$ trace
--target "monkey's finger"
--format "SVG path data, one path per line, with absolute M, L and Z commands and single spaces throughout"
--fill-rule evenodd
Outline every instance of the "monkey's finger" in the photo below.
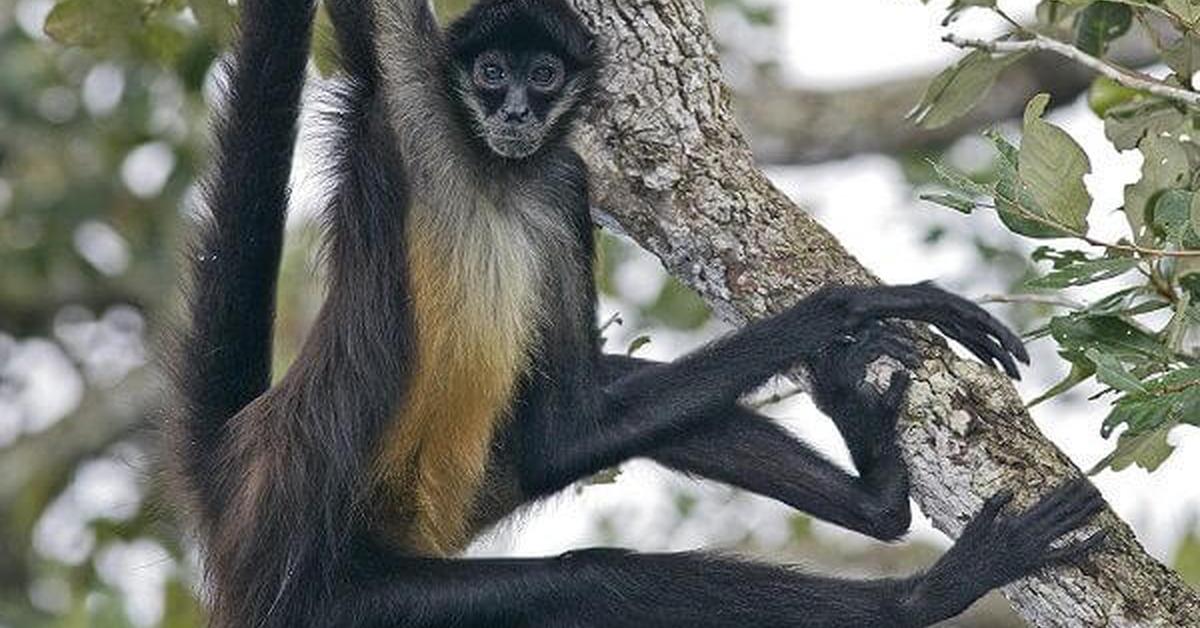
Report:
M 1046 529 L 1051 540 L 1082 525 L 1103 507 L 1104 502 L 1097 489 L 1085 479 L 1077 478 L 1064 483 L 1046 495 L 1022 515 L 1024 525 Z
M 948 323 L 944 325 L 937 325 L 938 329 L 947 337 L 959 343 L 983 363 L 992 368 L 1001 368 L 1010 378 L 1021 379 L 1015 363 L 1007 352 L 1003 350 L 990 337 L 966 333 Z
M 892 336 L 883 341 L 882 345 L 883 353 L 895 359 L 908 368 L 913 370 L 918 369 L 921 365 L 921 360 L 919 352 L 910 340 Z
M 1024 354 L 1023 348 L 1020 354 L 1014 352 L 1011 348 L 1007 346 L 1002 338 L 997 338 L 991 330 L 960 321 L 944 319 L 932 323 L 948 337 L 962 342 L 963 338 L 972 338 L 976 344 L 986 347 L 987 354 L 1005 366 L 1004 370 L 1011 376 L 1018 378 L 1015 358 L 1028 364 L 1028 356 Z
M 977 304 L 942 290 L 930 282 L 926 282 L 920 285 L 925 289 L 939 292 L 953 300 L 953 307 L 964 322 L 972 323 L 996 338 L 1003 347 L 1012 355 L 1025 364 L 1029 364 L 1029 356 L 1021 338 L 1007 326 Z
M 1044 556 L 1042 562 L 1044 566 L 1055 567 L 1076 564 L 1081 559 L 1091 554 L 1102 546 L 1107 540 L 1109 532 L 1105 529 L 1101 529 L 1083 540 L 1068 544 L 1062 547 L 1049 550 Z
M 889 387 L 884 394 L 881 401 L 881 405 L 893 414 L 900 408 L 911 383 L 911 379 L 907 372 L 897 371 L 892 373 L 889 383 Z
M 1056 538 L 1069 533 L 1084 526 L 1104 510 L 1106 503 L 1101 495 L 1097 492 L 1069 505 L 1069 509 L 1064 509 L 1061 518 L 1054 521 L 1049 533 Z
M 994 337 L 1006 351 L 1023 363 L 1029 363 L 1029 357 L 1022 341 L 1014 332 L 978 305 L 943 290 L 929 281 L 909 286 L 892 287 L 884 290 L 866 308 L 877 310 L 873 314 L 880 317 L 897 317 L 937 324 L 944 321 L 954 321 L 957 325 L 976 327 L 982 332 Z
M 980 306 L 972 302 L 945 291 L 930 282 L 924 282 L 913 287 L 929 293 L 932 299 L 943 299 L 947 309 L 953 312 L 955 318 L 962 325 L 972 326 L 994 337 L 1004 349 L 1023 363 L 1029 364 L 1029 357 L 1023 342 L 1018 335 Z
M 1004 508 L 1007 505 L 1012 501 L 1014 494 L 1011 490 L 1002 490 L 987 499 L 975 517 L 968 525 L 968 531 L 977 526 L 983 526 L 990 525 Z

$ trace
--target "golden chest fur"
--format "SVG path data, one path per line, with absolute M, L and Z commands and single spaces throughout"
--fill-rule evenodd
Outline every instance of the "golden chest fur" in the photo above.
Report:
M 409 550 L 431 555 L 447 555 L 462 550 L 469 540 L 468 520 L 483 479 L 495 433 L 508 416 L 517 381 L 528 366 L 538 320 L 538 278 L 542 266 L 528 226 L 520 217 L 479 201 L 465 207 L 435 208 L 414 204 L 409 217 L 406 240 L 416 340 L 416 360 L 405 398 L 382 453 L 382 474 L 390 504 L 386 505 L 388 534 Z

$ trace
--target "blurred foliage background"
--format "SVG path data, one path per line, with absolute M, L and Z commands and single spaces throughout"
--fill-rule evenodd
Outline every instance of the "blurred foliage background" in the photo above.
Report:
M 195 549 L 183 541 L 155 477 L 154 424 L 165 402 L 152 356 L 177 307 L 179 279 L 178 241 L 187 228 L 191 186 L 204 165 L 208 113 L 214 100 L 213 66 L 229 36 L 235 12 L 222 0 L 0 0 L 0 626 L 190 627 L 200 625 Z M 925 542 L 890 548 L 860 540 L 831 544 L 807 518 L 778 508 L 748 517 L 748 497 L 730 489 L 671 484 L 668 516 L 651 530 L 629 531 L 627 511 L 601 512 L 590 525 L 598 541 L 665 547 L 691 537 L 735 549 L 854 574 L 907 572 L 930 562 L 937 548 Z M 723 331 L 701 302 L 628 241 L 601 234 L 603 318 L 619 313 L 607 350 L 677 351 Z M 778 82 L 778 15 L 769 1 L 709 0 L 731 83 L 745 94 Z M 282 274 L 277 367 L 284 368 L 294 354 L 321 299 L 312 212 L 298 192 Z M 932 248 L 956 237 L 974 249 L 980 273 L 992 273 L 1008 286 L 1031 276 L 1032 265 L 1013 240 L 986 240 L 928 221 L 926 242 Z M 914 187 L 932 180 L 926 158 L 941 155 L 948 144 L 895 155 Z M 963 625 L 1017 626 L 1002 604 L 992 599 Z M 1193 538 L 1179 545 L 1177 567 L 1194 582 L 1200 581 L 1200 542 Z M 327 71 L 327 32 L 319 26 L 315 68 Z M 1009 312 L 1018 322 L 1038 315 L 1037 305 Z M 461 10 L 466 1 L 438 2 L 448 16 Z M 299 171 L 297 189 L 321 184 Z

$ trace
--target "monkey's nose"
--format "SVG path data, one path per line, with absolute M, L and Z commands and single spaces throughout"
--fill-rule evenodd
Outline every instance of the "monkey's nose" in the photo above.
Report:
M 505 117 L 505 121 L 509 123 L 524 123 L 531 117 L 531 110 L 527 107 L 513 107 L 509 108 L 505 108 L 503 112 Z

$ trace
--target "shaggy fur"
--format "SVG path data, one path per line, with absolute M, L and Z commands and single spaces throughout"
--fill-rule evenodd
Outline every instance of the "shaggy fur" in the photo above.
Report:
M 312 0 L 242 0 L 242 29 L 230 73 L 227 111 L 217 117 L 215 163 L 203 190 L 207 210 L 190 253 L 189 325 L 175 363 L 181 410 L 171 418 L 171 452 L 203 545 L 211 623 L 215 627 L 380 626 L 918 626 L 953 616 L 989 590 L 1044 567 L 1072 561 L 1099 544 L 1100 536 L 1055 550 L 1049 543 L 1086 522 L 1102 502 L 1084 481 L 1065 485 L 1022 514 L 1002 515 L 1006 494 L 989 501 L 950 551 L 928 571 L 897 580 L 847 581 L 697 553 L 658 555 L 599 549 L 540 559 L 466 560 L 454 556 L 483 529 L 523 505 L 636 455 L 774 497 L 813 515 L 882 539 L 896 539 L 908 528 L 908 476 L 895 442 L 895 423 L 908 380 L 899 374 L 883 394 L 862 385 L 866 365 L 885 354 L 917 367 L 907 336 L 881 319 L 904 318 L 931 323 L 984 359 L 1012 371 L 1025 354 L 1015 336 L 977 307 L 931 286 L 831 288 L 668 365 L 599 353 L 586 169 L 564 137 L 597 63 L 590 33 L 563 0 L 484 0 L 443 34 L 424 0 L 329 0 L 345 72 L 329 100 L 332 188 L 325 217 L 329 266 L 327 300 L 296 362 L 270 387 L 271 330 L 289 173 L 311 26 Z M 498 47 L 558 51 L 583 87 L 559 95 L 559 122 L 535 154 L 516 161 L 488 151 L 470 122 L 473 95 L 454 86 L 474 51 Z M 859 475 L 849 475 L 736 399 L 796 363 L 813 371 L 815 396 L 846 438 Z

